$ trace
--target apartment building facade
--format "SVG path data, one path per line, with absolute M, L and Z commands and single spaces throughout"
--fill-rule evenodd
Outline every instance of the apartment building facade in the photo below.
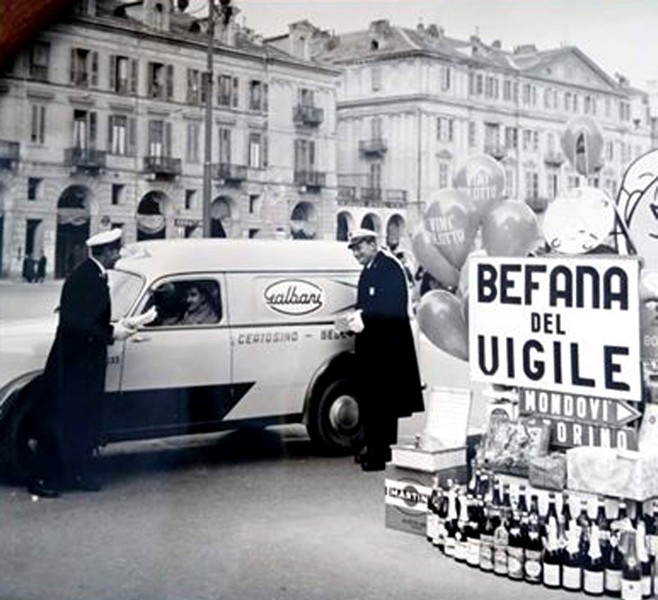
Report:
M 475 35 L 466 41 L 450 38 L 436 25 L 407 30 L 383 20 L 372 22 L 367 30 L 337 35 L 323 31 L 306 22 L 292 24 L 287 34 L 273 40 L 277 47 L 342 69 L 337 106 L 339 151 L 338 158 L 338 233 L 341 238 L 352 225 L 373 225 L 386 237 L 404 237 L 439 189 L 451 186 L 455 171 L 469 154 L 486 153 L 498 160 L 506 172 L 506 196 L 522 199 L 540 213 L 560 191 L 586 183 L 571 167 L 561 150 L 561 138 L 569 119 L 582 114 L 596 119 L 604 133 L 603 163 L 589 182 L 615 195 L 624 170 L 632 160 L 652 147 L 652 125 L 647 94 L 631 88 L 623 78 L 613 79 L 580 50 L 572 46 L 542 51 L 529 44 L 507 52 L 498 40 L 488 45 Z
M 205 81 L 208 20 L 192 17 L 171 0 L 146 0 L 126 3 L 113 0 L 78 1 L 73 12 L 39 35 L 32 45 L 13 58 L 0 77 L 0 271 L 4 277 L 20 275 L 24 256 L 46 254 L 50 275 L 65 276 L 84 254 L 84 240 L 95 232 L 112 227 L 123 227 L 125 241 L 202 235 L 203 200 Z M 260 38 L 234 21 L 216 29 L 212 108 L 212 164 L 211 235 L 219 237 L 282 237 L 327 239 L 335 236 L 336 188 L 336 80 L 339 73 L 334 67 L 310 62 L 263 44 Z

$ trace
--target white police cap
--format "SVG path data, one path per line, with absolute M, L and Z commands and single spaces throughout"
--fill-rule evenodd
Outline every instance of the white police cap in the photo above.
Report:
M 377 233 L 371 229 L 363 228 L 356 228 L 349 234 L 348 243 L 348 248 L 351 248 L 359 243 L 364 240 L 369 239 L 377 240 Z
M 121 240 L 122 230 L 118 228 L 114 228 L 114 229 L 103 231 L 92 236 L 86 240 L 86 246 L 90 248 L 102 246 L 117 243 Z

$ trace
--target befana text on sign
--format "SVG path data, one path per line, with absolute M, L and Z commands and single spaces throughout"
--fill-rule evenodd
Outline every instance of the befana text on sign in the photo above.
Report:
M 628 399 L 641 397 L 639 318 L 639 263 L 626 257 L 579 257 L 523 258 L 481 257 L 473 261 L 469 276 L 469 346 L 471 378 L 475 381 L 544 388 L 560 392 Z

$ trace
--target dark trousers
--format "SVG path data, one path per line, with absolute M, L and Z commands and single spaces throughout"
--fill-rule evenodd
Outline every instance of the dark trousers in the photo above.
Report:
M 368 455 L 374 458 L 380 458 L 386 461 L 390 459 L 390 445 L 397 443 L 398 429 L 398 420 L 397 416 L 377 405 L 377 402 L 370 399 L 365 399 L 360 402 L 360 408 L 364 430 L 364 438 L 366 450 Z

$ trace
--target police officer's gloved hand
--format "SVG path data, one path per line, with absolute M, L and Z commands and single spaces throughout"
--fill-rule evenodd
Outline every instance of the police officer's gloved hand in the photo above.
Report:
M 122 341 L 126 339 L 135 334 L 137 330 L 131 327 L 122 319 L 117 322 L 113 327 L 113 339 L 116 340 Z

